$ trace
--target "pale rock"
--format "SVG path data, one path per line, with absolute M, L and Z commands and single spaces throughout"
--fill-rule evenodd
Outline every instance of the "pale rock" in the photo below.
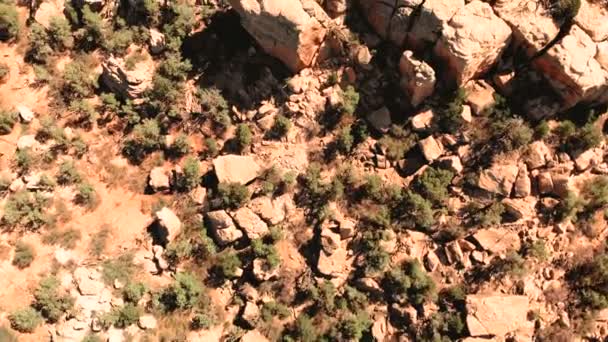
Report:
M 320 273 L 334 278 L 343 278 L 347 276 L 349 270 L 348 263 L 348 251 L 344 248 L 338 248 L 330 255 L 323 250 L 320 251 L 319 260 L 318 258 L 317 268 Z
M 333 254 L 337 249 L 341 247 L 341 238 L 340 234 L 334 233 L 331 229 L 327 228 L 323 228 L 320 235 L 320 242 L 322 250 L 329 255 Z
M 523 198 L 531 195 L 532 184 L 528 172 L 528 170 L 525 164 L 520 164 L 518 173 L 513 189 L 513 193 L 515 197 Z
M 371 333 L 373 338 L 377 341 L 385 341 L 388 333 L 389 327 L 389 323 L 386 314 L 382 313 L 377 315 L 372 324 L 371 329 Z
M 49 29 L 51 19 L 57 15 L 57 13 L 64 13 L 65 7 L 65 0 L 55 0 L 53 1 L 44 1 L 37 5 L 37 9 L 34 15 L 35 22 L 41 25 L 45 28 Z
M 212 231 L 217 241 L 221 245 L 225 245 L 233 242 L 243 237 L 243 232 L 237 228 L 232 219 L 225 210 L 219 210 L 207 213 L 207 217 L 209 221 Z
M 522 329 L 529 329 L 526 319 L 529 308 L 528 298 L 524 296 L 497 294 L 479 294 L 477 295 L 468 295 L 466 301 L 467 319 L 466 317 L 467 326 L 471 336 L 496 336 L 503 339 L 508 333 L 515 333 Z
M 35 115 L 33 111 L 28 107 L 24 105 L 18 105 L 17 104 L 16 109 L 22 122 L 26 123 L 30 123 L 35 117 Z
M 579 26 L 596 42 L 602 42 L 608 40 L 608 7 L 606 7 L 605 3 L 588 0 L 581 0 L 581 6 L 575 18 L 575 22 Z
M 390 128 L 392 123 L 390 111 L 385 106 L 379 109 L 369 113 L 366 117 L 367 121 L 371 124 L 372 127 L 378 131 L 386 133 Z
M 484 74 L 492 67 L 510 41 L 511 29 L 504 21 L 495 15 L 490 5 L 480 1 L 473 1 L 458 10 L 449 21 L 443 24 L 442 34 L 435 46 L 435 54 L 444 61 L 451 78 L 455 80 L 459 86 L 471 79 Z
M 433 94 L 436 82 L 435 72 L 431 66 L 425 62 L 415 58 L 412 51 L 405 50 L 400 60 L 399 67 L 401 78 L 400 84 L 402 89 L 408 97 L 412 106 L 416 107 L 420 104 L 427 98 Z
M 506 212 L 512 215 L 518 220 L 523 219 L 529 219 L 534 217 L 536 213 L 535 208 L 537 201 L 535 197 L 531 197 L 512 199 L 508 198 L 503 200 L 502 203 L 504 205 Z
M 156 329 L 157 325 L 157 321 L 155 317 L 151 315 L 147 314 L 148 315 L 143 315 L 139 318 L 138 323 L 138 325 L 140 328 L 145 330 Z
M 481 229 L 472 236 L 475 241 L 485 250 L 494 254 L 501 254 L 507 251 L 513 250 L 518 251 L 521 245 L 521 243 L 518 235 L 516 232 L 502 228 L 489 228 L 487 229 Z
M 16 145 L 18 150 L 31 149 L 36 150 L 39 148 L 40 144 L 37 142 L 34 134 L 30 134 L 32 135 L 24 135 L 18 138 Z
M 529 145 L 526 152 L 523 157 L 524 161 L 527 165 L 530 170 L 536 169 L 542 167 L 546 165 L 548 161 L 552 160 L 552 153 L 549 147 L 542 141 L 535 141 Z
M 428 251 L 424 258 L 424 264 L 426 268 L 429 272 L 434 272 L 441 263 L 440 260 L 437 255 L 434 251 Z
M 369 64 L 370 63 L 373 56 L 371 54 L 367 46 L 363 45 L 358 45 L 352 49 L 353 58 L 351 59 L 355 60 L 358 65 L 365 66 Z
M 156 192 L 168 190 L 170 187 L 170 177 L 168 172 L 162 167 L 154 167 L 150 172 L 148 185 Z
M 293 0 L 289 1 L 281 0 L 229 0 L 230 5 L 239 13 L 242 25 L 269 55 L 276 57 L 294 72 L 301 70 L 314 64 L 315 58 L 324 39 L 327 31 L 323 24 L 330 20 L 318 3 L 312 0 Z
M 410 121 L 412 127 L 414 131 L 424 131 L 430 129 L 432 124 L 434 115 L 432 110 L 429 109 L 416 115 L 412 117 Z
M 107 342 L 125 342 L 125 339 L 124 334 L 122 329 L 114 328 L 116 327 L 112 327 L 106 332 L 107 338 Z
M 26 188 L 26 185 L 22 178 L 15 178 L 17 179 L 13 180 L 9 186 L 9 190 L 12 192 L 18 192 Z
M 482 80 L 468 82 L 465 88 L 466 94 L 466 101 L 469 105 L 472 111 L 476 115 L 481 115 L 487 110 L 493 107 L 495 103 L 495 91 L 491 85 L 486 82 Z
M 189 193 L 189 197 L 193 200 L 192 201 L 198 205 L 205 206 L 207 203 L 207 189 L 199 185 L 195 188 Z
M 248 205 L 251 210 L 271 225 L 276 225 L 284 221 L 286 217 L 295 207 L 293 200 L 289 194 L 284 194 L 276 198 L 272 199 L 266 196 L 258 197 L 252 200 Z
M 573 156 L 574 164 L 576 168 L 579 172 L 585 171 L 591 167 L 598 165 L 603 162 L 603 152 L 602 148 L 591 148 L 575 156 Z
M 410 43 L 417 47 L 421 48 L 425 45 L 434 44 L 441 34 L 442 28 L 454 15 L 458 10 L 465 6 L 465 0 L 425 0 L 420 6 L 414 23 L 408 35 Z
M 422 0 L 405 0 L 398 2 L 388 3 L 381 0 L 360 0 L 360 4 L 362 11 L 366 16 L 369 23 L 381 37 L 394 43 L 398 46 L 403 46 L 406 40 L 409 29 L 413 24 L 413 15 L 424 1 Z
M 519 171 L 518 165 L 508 165 L 494 164 L 488 169 L 484 170 L 480 173 L 477 185 L 480 188 L 489 192 L 506 196 L 510 194 Z
M 149 37 L 149 42 L 150 52 L 154 54 L 158 54 L 162 52 L 165 48 L 165 35 L 156 29 L 152 28 L 149 31 L 150 39 Z
M 78 267 L 73 273 L 74 280 L 78 287 L 79 292 L 84 296 L 92 296 L 99 295 L 105 286 L 101 280 L 101 274 L 96 270 L 83 267 Z
M 86 322 L 83 322 L 73 318 L 63 322 L 61 322 L 55 325 L 54 330 L 55 331 L 51 330 L 51 335 L 52 341 L 71 342 L 79 342 L 83 340 L 88 333 L 86 330 L 87 326 Z
M 147 89 L 151 87 L 153 75 L 155 70 L 154 63 L 150 57 L 138 62 L 130 71 L 126 66 L 124 58 L 110 57 L 102 63 L 102 70 L 101 81 L 113 92 L 122 98 L 134 100 L 138 103 L 142 101 L 141 97 Z
M 251 156 L 229 155 L 225 155 L 217 157 L 213 160 L 213 164 L 217 178 L 220 183 L 234 183 L 247 184 L 259 176 L 263 168 L 258 163 L 255 158 Z
M 472 110 L 470 106 L 468 105 L 463 105 L 461 116 L 464 122 L 470 123 L 473 121 L 472 114 Z
M 255 303 L 251 302 L 246 302 L 245 306 L 242 313 L 241 318 L 251 326 L 255 326 L 259 318 L 261 313 L 259 308 Z
M 421 150 L 423 155 L 428 162 L 431 162 L 440 157 L 444 153 L 444 149 L 441 143 L 432 136 L 430 136 L 424 139 L 419 140 L 418 144 Z
M 240 342 L 270 342 L 270 340 L 257 330 L 249 330 L 241 337 Z
M 464 255 L 462 250 L 458 241 L 451 241 L 445 245 L 445 254 L 447 258 L 447 261 L 451 264 L 456 264 L 454 263 L 462 264 L 464 260 Z
M 74 260 L 74 255 L 72 251 L 66 250 L 62 248 L 59 248 L 55 250 L 54 254 L 54 258 L 56 262 L 60 265 L 65 266 L 69 264 L 70 262 Z
M 256 214 L 252 210 L 247 207 L 243 207 L 234 212 L 233 218 L 237 225 L 244 231 L 247 236 L 250 240 L 261 238 L 265 236 L 269 233 L 268 225 Z
M 159 231 L 161 239 L 167 242 L 173 241 L 178 234 L 180 233 L 181 229 L 181 221 L 173 211 L 167 207 L 163 207 L 155 213 L 155 218 L 158 223 L 163 230 L 160 233 Z

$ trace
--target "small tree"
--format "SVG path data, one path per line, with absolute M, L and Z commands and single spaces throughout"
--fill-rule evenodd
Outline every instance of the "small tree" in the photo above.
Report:
M 49 37 L 47 32 L 45 28 L 41 25 L 37 23 L 33 23 L 30 28 L 29 39 L 29 45 L 27 53 L 28 58 L 32 62 L 45 64 L 54 51 L 53 50 L 49 43 Z
M 75 166 L 74 162 L 70 160 L 66 160 L 60 164 L 57 176 L 57 182 L 63 185 L 80 183 L 82 180 L 82 176 Z
M 360 97 L 358 92 L 353 87 L 349 85 L 346 89 L 342 91 L 342 101 L 340 109 L 345 113 L 349 115 L 353 115 L 357 108 L 359 101 Z
M 437 204 L 442 203 L 448 196 L 447 188 L 454 176 L 453 172 L 448 170 L 430 167 L 424 171 L 424 173 L 417 178 L 415 183 L 415 187 L 418 191 L 421 194 L 426 198 Z
M 232 278 L 237 275 L 237 271 L 242 265 L 237 253 L 232 250 L 227 250 L 218 256 L 216 265 L 224 277 Z
M 407 302 L 416 305 L 420 305 L 428 300 L 434 300 L 437 296 L 435 283 L 429 275 L 425 272 L 423 268 L 417 260 L 406 262 L 403 268 L 397 268 L 390 271 L 386 274 L 383 283 L 385 290 L 393 301 L 400 303 Z
M 90 183 L 86 182 L 78 185 L 77 189 L 77 193 L 75 199 L 76 203 L 84 206 L 90 209 L 94 209 L 99 203 L 99 197 L 94 187 Z
M 18 115 L 15 111 L 0 110 L 0 135 L 8 134 L 12 131 L 13 127 L 17 120 Z
M 53 16 L 50 20 L 48 32 L 48 36 L 50 41 L 50 45 L 57 51 L 63 51 L 72 48 L 74 43 L 73 39 L 70 25 L 66 18 L 62 16 Z
M 231 119 L 229 115 L 229 107 L 227 102 L 218 88 L 213 87 L 213 88 L 200 89 L 198 92 L 198 96 L 202 109 L 203 113 L 207 113 L 209 118 L 218 126 L 221 128 L 228 128 L 231 124 Z
M 270 136 L 277 139 L 286 136 L 291 128 L 292 125 L 290 119 L 282 115 L 278 114 L 275 118 L 274 124 L 273 125 L 270 131 Z
M 42 318 L 37 311 L 30 307 L 24 307 L 26 308 L 19 309 L 11 313 L 8 317 L 12 328 L 20 332 L 25 333 L 32 333 L 42 322 Z
M 17 10 L 15 4 L 11 1 L 7 1 L 0 2 L 0 41 L 6 41 L 14 39 L 18 36 L 20 29 Z
M 183 165 L 182 187 L 186 192 L 193 189 L 200 184 L 201 179 L 201 175 L 200 164 L 198 159 L 194 157 L 187 157 Z
M 132 303 L 137 304 L 148 290 L 145 284 L 139 282 L 135 283 L 131 282 L 126 285 L 123 290 L 123 297 L 125 301 Z
M 15 252 L 12 263 L 15 266 L 22 269 L 29 267 L 33 261 L 36 255 L 34 248 L 31 244 L 22 241 L 18 241 L 15 247 Z
M 49 199 L 38 193 L 30 193 L 26 191 L 20 191 L 9 197 L 4 207 L 4 215 L 2 218 L 1 223 L 10 227 L 24 227 L 29 229 L 36 230 L 49 222 L 49 218 L 45 214 L 45 210 L 48 205 Z
M 183 310 L 192 308 L 199 304 L 200 298 L 204 294 L 204 289 L 198 279 L 192 273 L 177 273 L 175 277 L 175 282 L 167 288 L 165 289 L 157 296 L 156 301 L 160 309 L 165 312 L 169 312 L 177 310 Z
M 242 206 L 249 200 L 250 196 L 249 190 L 246 186 L 239 183 L 220 183 L 218 186 L 218 194 L 224 206 L 230 208 L 236 209 Z
M 236 135 L 236 140 L 238 144 L 239 149 L 242 151 L 249 147 L 251 145 L 252 141 L 252 134 L 250 129 L 248 125 L 244 124 L 240 124 L 237 126 Z
M 62 93 L 66 99 L 89 97 L 93 95 L 93 91 L 97 86 L 97 78 L 87 63 L 83 58 L 78 58 L 66 65 L 63 74 L 63 78 Z
M 48 276 L 40 281 L 38 287 L 35 291 L 34 296 L 35 300 L 33 306 L 36 309 L 50 322 L 57 322 L 64 313 L 72 309 L 75 299 L 66 293 L 60 293 L 60 281 L 54 276 Z

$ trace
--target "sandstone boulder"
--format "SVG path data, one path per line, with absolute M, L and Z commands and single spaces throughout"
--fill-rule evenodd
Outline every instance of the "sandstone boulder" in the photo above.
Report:
M 519 171 L 518 165 L 508 165 L 494 164 L 488 169 L 484 170 L 480 173 L 477 185 L 480 188 L 489 192 L 506 196 L 510 194 Z
M 19 105 L 15 107 L 17 108 L 16 109 L 22 122 L 26 123 L 30 123 L 35 117 L 35 115 L 33 111 L 28 107 L 23 105 Z
M 230 155 L 225 155 L 217 157 L 213 160 L 213 164 L 216 175 L 220 183 L 235 183 L 246 184 L 258 177 L 262 169 L 254 157 L 250 156 Z
M 209 212 L 207 215 L 210 227 L 217 241 L 221 245 L 225 245 L 233 242 L 243 237 L 243 232 L 237 228 L 232 219 L 224 210 L 220 210 Z
M 519 250 L 521 245 L 519 237 L 516 232 L 507 229 L 493 228 L 486 229 L 481 229 L 473 235 L 473 239 L 485 250 L 494 254 L 500 254 L 510 250 Z
M 313 64 L 320 47 L 324 40 L 327 31 L 323 24 L 328 21 L 328 17 L 318 3 L 312 0 L 228 0 L 232 7 L 239 13 L 243 27 L 250 33 L 267 53 L 279 59 L 294 72 L 298 71 Z
M 587 0 L 581 0 L 581 6 L 575 19 L 576 24 L 582 28 L 595 42 L 600 42 L 608 40 L 608 8 L 600 2 Z
M 468 295 L 466 299 L 466 305 L 467 315 L 466 322 L 471 336 L 496 336 L 501 339 L 507 334 L 529 329 L 526 319 L 529 308 L 528 298 L 524 296 L 497 294 L 490 294 L 486 295 Z
M 546 165 L 548 161 L 552 159 L 552 155 L 551 151 L 547 145 L 542 141 L 535 141 L 529 145 L 527 150 L 524 156 L 524 160 L 530 170 L 542 167 Z
M 492 7 L 488 4 L 477 0 L 469 3 L 457 11 L 450 21 L 444 24 L 441 38 L 437 42 L 435 46 L 435 54 L 443 60 L 451 79 L 460 85 L 471 79 L 484 74 L 493 66 L 509 42 L 511 34 L 511 29 L 504 21 L 494 14 Z
M 513 191 L 514 196 L 519 198 L 526 197 L 531 195 L 532 186 L 531 182 L 526 165 L 522 163 L 519 167 L 518 175 L 514 184 Z
M 465 6 L 465 0 L 425 0 L 418 9 L 418 13 L 415 21 L 408 35 L 409 43 L 421 48 L 425 45 L 435 43 L 441 33 L 443 27 L 454 15 L 458 10 Z
M 102 70 L 101 80 L 109 89 L 120 97 L 127 99 L 139 100 L 143 94 L 152 84 L 152 78 L 154 74 L 154 63 L 151 58 L 147 58 L 135 64 L 134 68 L 128 68 L 125 63 L 124 59 L 115 57 L 111 57 L 102 63 Z
M 168 190 L 170 187 L 170 177 L 163 167 L 154 167 L 151 171 L 149 177 L 149 181 L 148 183 L 152 189 L 156 192 Z
M 411 106 L 416 107 L 422 103 L 425 99 L 432 95 L 434 91 L 436 80 L 435 72 L 431 66 L 425 62 L 415 58 L 412 51 L 406 50 L 402 55 L 399 65 L 399 68 L 401 76 L 401 87 L 410 100 Z
M 157 321 L 155 317 L 151 315 L 147 314 L 149 315 L 144 315 L 139 318 L 138 325 L 140 328 L 145 330 L 154 329 L 157 327 Z
M 162 230 L 158 232 L 159 236 L 158 236 L 162 241 L 169 242 L 175 239 L 181 230 L 181 221 L 173 211 L 166 207 L 164 207 L 155 213 L 156 220 L 158 224 Z
M 514 199 L 507 198 L 502 201 L 503 204 L 507 213 L 511 214 L 516 220 L 523 219 L 529 219 L 534 217 L 536 213 L 535 208 L 537 201 L 535 197 L 530 197 Z
M 405 0 L 388 2 L 381 0 L 360 0 L 360 4 L 364 14 L 366 15 L 368 21 L 377 33 L 382 37 L 394 43 L 400 47 L 405 43 L 409 29 L 413 23 L 413 15 L 424 1 L 422 0 Z
M 443 154 L 444 150 L 443 145 L 436 139 L 432 135 L 426 138 L 419 141 L 418 144 L 420 148 L 425 159 L 429 162 L 431 162 L 438 158 Z
M 73 277 L 76 284 L 81 295 L 86 296 L 94 296 L 99 295 L 105 286 L 101 280 L 101 274 L 96 270 L 83 267 L 78 267 L 75 271 L 74 269 Z
M 243 207 L 234 212 L 233 217 L 234 220 L 237 224 L 245 233 L 249 239 L 256 239 L 261 238 L 268 234 L 269 230 L 267 225 L 257 214 L 247 207 Z
M 427 130 L 432 127 L 431 126 L 433 121 L 434 115 L 433 111 L 429 109 L 414 116 L 410 118 L 411 125 L 414 131 L 423 131 Z

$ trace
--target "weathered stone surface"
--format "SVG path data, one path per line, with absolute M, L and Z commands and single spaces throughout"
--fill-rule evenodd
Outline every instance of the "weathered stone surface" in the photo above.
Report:
M 528 174 L 528 170 L 525 164 L 520 164 L 518 174 L 514 184 L 513 191 L 514 196 L 521 198 L 531 195 L 532 186 L 530 178 Z
M 523 157 L 524 161 L 531 170 L 542 167 L 546 165 L 548 161 L 552 159 L 552 153 L 548 146 L 542 141 L 535 141 L 529 145 L 527 150 Z
M 517 219 L 529 219 L 534 217 L 536 213 L 535 208 L 537 201 L 535 197 L 527 197 L 525 198 L 512 199 L 508 198 L 503 200 L 502 202 L 505 207 L 506 212 L 512 215 Z
M 438 158 L 443 154 L 444 150 L 442 144 L 436 139 L 432 135 L 424 139 L 419 140 L 418 144 L 421 150 L 423 155 L 428 162 L 431 162 Z
M 237 228 L 232 219 L 224 210 L 220 210 L 216 211 L 208 212 L 207 216 L 210 226 L 215 237 L 219 244 L 224 245 L 231 243 L 243 237 L 243 232 Z
M 155 329 L 157 326 L 157 321 L 155 317 L 151 315 L 143 315 L 139 318 L 138 325 L 141 329 L 147 330 L 150 329 Z
M 272 225 L 276 225 L 282 222 L 286 217 L 295 207 L 293 200 L 289 194 L 285 194 L 273 199 L 266 196 L 258 197 L 252 200 L 247 206 L 268 223 Z
M 270 340 L 257 330 L 250 330 L 242 336 L 240 341 L 243 342 L 269 342 Z
M 323 274 L 335 278 L 344 278 L 348 273 L 349 268 L 348 263 L 348 251 L 344 248 L 337 248 L 332 254 L 328 254 L 323 250 L 320 251 L 317 267 L 318 271 Z
M 480 188 L 489 192 L 506 196 L 510 194 L 519 171 L 517 165 L 508 165 L 494 164 L 488 169 L 484 170 L 480 173 L 477 185 Z
M 400 60 L 399 67 L 401 78 L 400 84 L 402 89 L 409 98 L 412 106 L 416 107 L 420 104 L 427 98 L 433 94 L 435 86 L 436 80 L 435 72 L 431 66 L 425 62 L 415 58 L 412 51 L 405 50 Z
M 241 318 L 246 322 L 253 327 L 254 326 L 256 325 L 257 321 L 259 318 L 261 313 L 259 308 L 255 303 L 251 302 L 246 302 L 245 306 L 243 310 Z
M 255 278 L 259 281 L 266 281 L 278 275 L 279 267 L 271 268 L 267 261 L 259 258 L 258 258 L 253 261 L 253 274 Z
M 467 83 L 466 88 L 467 97 L 466 101 L 470 106 L 470 108 L 474 114 L 479 115 L 483 114 L 484 111 L 490 109 L 495 103 L 495 91 L 493 87 L 485 81 L 481 80 L 473 81 Z
M 257 239 L 262 237 L 268 234 L 269 230 L 267 224 L 256 214 L 249 208 L 243 207 L 234 212 L 233 217 L 234 220 L 237 224 L 245 233 L 249 239 Z
M 217 178 L 220 183 L 237 183 L 246 184 L 257 178 L 262 169 L 254 157 L 250 156 L 230 155 L 218 156 L 213 160 L 213 164 Z
M 450 78 L 460 85 L 473 78 L 482 75 L 492 67 L 510 40 L 511 30 L 505 22 L 495 15 L 490 5 L 480 1 L 472 1 L 457 11 L 451 20 L 443 25 L 442 35 L 435 45 L 435 54 L 442 59 L 446 65 Z
M 165 48 L 165 38 L 164 34 L 157 30 L 153 28 L 149 31 L 150 36 L 149 40 L 149 44 L 150 52 L 154 54 L 158 54 L 162 52 Z
M 113 92 L 119 96 L 126 99 L 133 99 L 138 100 L 143 94 L 152 84 L 152 78 L 154 74 L 154 63 L 151 58 L 147 58 L 135 64 L 133 68 L 129 69 L 125 64 L 125 60 L 121 58 L 111 57 L 102 63 L 102 70 L 101 81 Z
M 435 43 L 441 33 L 443 27 L 454 15 L 458 10 L 465 6 L 465 0 L 426 0 L 421 5 L 415 21 L 408 35 L 410 43 L 418 47 L 422 47 L 427 44 L 431 44 Z
M 17 108 L 16 109 L 22 122 L 26 123 L 30 123 L 35 117 L 35 115 L 33 111 L 28 107 L 24 105 L 19 105 L 15 107 Z
M 368 21 L 377 33 L 382 37 L 394 43 L 399 46 L 403 45 L 407 37 L 407 33 L 409 28 L 413 23 L 412 15 L 424 1 L 422 0 L 399 0 L 392 3 L 380 0 L 360 0 L 360 4 L 364 13 L 367 17 Z
M 431 127 L 434 115 L 433 111 L 429 109 L 425 111 L 415 115 L 416 116 L 411 117 L 410 121 L 413 129 L 416 131 L 423 131 L 428 129 Z
M 168 242 L 172 241 L 179 233 L 181 230 L 181 221 L 173 211 L 166 207 L 164 207 L 156 212 L 155 215 L 156 219 L 160 226 L 166 230 L 163 235 L 163 240 L 166 240 Z
M 83 267 L 79 267 L 74 271 L 73 276 L 76 283 L 79 291 L 81 295 L 86 296 L 90 296 L 99 295 L 105 286 L 101 280 L 101 274 L 96 270 Z
M 581 172 L 593 166 L 599 165 L 603 160 L 603 152 L 602 148 L 593 148 L 582 152 L 573 157 L 575 167 L 576 167 L 577 171 Z
M 473 235 L 473 239 L 485 250 L 490 252 L 493 254 L 500 254 L 510 250 L 519 250 L 520 246 L 520 239 L 516 232 L 507 229 L 491 228 L 486 229 L 481 229 Z
M 466 301 L 467 316 L 466 321 L 471 336 L 495 336 L 502 338 L 508 333 L 516 332 L 522 329 L 528 329 L 526 319 L 529 305 L 527 296 L 521 296 L 498 294 L 489 294 L 487 295 L 468 295 Z
M 581 0 L 581 6 L 575 18 L 575 22 L 579 26 L 596 42 L 601 42 L 608 39 L 608 8 L 600 2 L 587 0 Z
M 312 0 L 228 0 L 233 8 L 239 13 L 243 27 L 250 33 L 267 53 L 279 59 L 294 72 L 312 65 L 326 34 L 326 29 L 322 24 L 330 19 L 318 4 Z

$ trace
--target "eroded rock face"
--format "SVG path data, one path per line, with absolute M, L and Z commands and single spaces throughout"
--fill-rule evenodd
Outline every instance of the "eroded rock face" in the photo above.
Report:
M 411 30 L 409 35 L 411 43 L 417 46 L 425 44 L 434 43 L 438 38 L 444 25 L 451 19 L 458 10 L 465 6 L 465 0 L 426 0 L 419 9 L 419 13 Z
M 510 194 L 517 177 L 519 169 L 517 165 L 504 165 L 496 164 L 485 170 L 480 173 L 477 185 L 480 188 L 489 192 L 506 196 Z
M 487 295 L 468 295 L 466 301 L 467 316 L 466 321 L 471 336 L 495 336 L 502 338 L 508 333 L 520 332 L 528 329 L 526 319 L 529 305 L 527 296 L 523 296 L 496 294 L 491 294 Z
M 268 225 L 256 214 L 250 209 L 246 207 L 244 207 L 237 210 L 233 215 L 233 219 L 237 224 L 245 233 L 249 239 L 256 239 L 261 238 L 269 233 Z
M 511 34 L 511 28 L 501 19 L 495 15 L 490 5 L 480 1 L 474 1 L 461 8 L 448 22 L 443 25 L 442 35 L 435 45 L 435 54 L 443 60 L 446 65 L 449 78 L 454 80 L 459 86 L 467 81 L 488 71 L 498 59 L 510 40 Z
M 126 99 L 137 99 L 141 97 L 146 89 L 150 87 L 152 82 L 152 78 L 154 73 L 154 62 L 149 58 L 136 64 L 133 68 L 127 68 L 123 58 L 109 57 L 102 65 L 103 71 L 101 77 L 101 81 L 113 92 L 119 96 Z
M 608 7 L 604 6 L 600 3 L 587 0 L 581 0 L 581 6 L 577 15 L 575 18 L 575 22 L 596 42 L 601 42 L 608 39 Z
M 232 219 L 225 210 L 211 211 L 207 215 L 208 220 L 213 233 L 217 241 L 221 245 L 225 245 L 233 242 L 243 237 L 243 232 L 237 228 Z
M 251 34 L 267 53 L 279 59 L 294 72 L 298 71 L 313 64 L 327 31 L 322 24 L 329 19 L 321 7 L 313 0 L 229 0 L 230 5 L 240 14 L 242 26 Z
M 412 106 L 416 107 L 420 104 L 427 98 L 433 94 L 436 81 L 435 72 L 432 67 L 425 62 L 417 59 L 413 56 L 413 52 L 408 50 L 404 52 L 400 60 L 399 68 L 401 76 L 402 76 L 400 84 L 403 90 L 409 98 Z
M 409 28 L 412 24 L 413 18 L 413 14 L 423 2 L 422 0 L 399 0 L 393 1 L 371 0 L 360 0 L 360 4 L 369 22 L 376 32 L 382 37 L 398 45 L 402 45 L 405 41 Z

